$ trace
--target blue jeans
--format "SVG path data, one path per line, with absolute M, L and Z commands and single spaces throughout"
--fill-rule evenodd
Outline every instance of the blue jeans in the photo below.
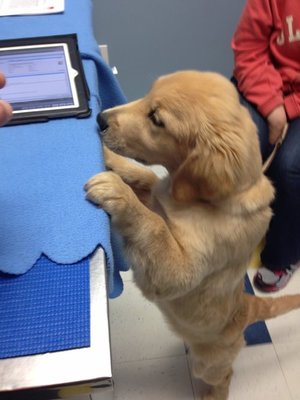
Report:
M 272 205 L 274 215 L 273 216 L 266 237 L 266 243 L 261 255 L 261 260 L 263 265 L 272 270 L 278 270 L 300 261 L 300 117 L 288 122 L 289 126 L 287 135 L 282 145 L 279 149 L 266 174 L 274 184 L 276 191 L 275 201 Z M 241 102 L 249 111 L 258 129 L 262 157 L 264 161 L 271 152 L 273 148 L 269 143 L 268 138 L 268 126 L 266 121 L 253 105 L 240 95 Z

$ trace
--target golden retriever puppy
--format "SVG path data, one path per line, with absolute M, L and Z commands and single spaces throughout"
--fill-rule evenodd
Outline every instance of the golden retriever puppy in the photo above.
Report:
M 275 195 L 272 185 L 262 172 L 262 163 L 256 129 L 246 109 L 240 105 L 238 95 L 233 85 L 225 78 L 215 73 L 190 71 L 182 71 L 159 78 L 145 97 L 132 103 L 107 110 L 98 116 L 103 139 L 107 167 L 110 171 L 101 173 L 91 179 L 86 186 L 88 199 L 104 208 L 111 216 L 112 222 L 124 238 L 126 254 L 133 268 L 135 280 L 145 297 L 156 303 L 172 328 L 188 344 L 193 364 L 193 373 L 211 386 L 204 399 L 227 400 L 232 371 L 232 364 L 244 342 L 243 332 L 246 326 L 258 320 L 271 318 L 300 306 L 300 295 L 287 296 L 276 299 L 251 296 L 244 293 L 243 282 L 248 262 L 254 250 L 266 232 L 271 216 L 270 203 Z M 169 174 L 161 181 L 151 170 L 132 162 L 123 156 L 129 157 L 147 164 L 162 164 Z

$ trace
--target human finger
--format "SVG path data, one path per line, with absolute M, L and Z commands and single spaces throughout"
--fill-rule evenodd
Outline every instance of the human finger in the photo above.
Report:
M 12 110 L 13 112 L 11 105 L 5 101 L 1 100 L 0 101 L 0 125 L 4 125 L 6 123 L 11 119 L 12 115 Z
M 4 86 L 6 82 L 6 80 L 4 74 L 0 72 L 0 88 L 4 87 Z

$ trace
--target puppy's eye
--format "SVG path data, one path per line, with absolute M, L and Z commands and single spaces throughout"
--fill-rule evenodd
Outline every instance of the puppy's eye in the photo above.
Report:
M 156 115 L 156 110 L 151 110 L 148 115 L 148 117 L 154 125 L 161 128 L 165 127 L 165 126 L 164 122 L 160 119 L 159 118 L 157 114 Z

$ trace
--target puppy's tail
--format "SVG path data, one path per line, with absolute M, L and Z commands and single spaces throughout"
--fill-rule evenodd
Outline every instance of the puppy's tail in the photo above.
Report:
M 263 320 L 270 319 L 286 313 L 290 311 L 295 309 L 300 308 L 300 294 L 292 295 L 288 295 L 275 298 L 271 297 L 270 298 L 258 297 L 251 295 L 245 293 L 246 298 L 248 305 L 248 317 L 247 323 L 248 325 L 258 321 Z

